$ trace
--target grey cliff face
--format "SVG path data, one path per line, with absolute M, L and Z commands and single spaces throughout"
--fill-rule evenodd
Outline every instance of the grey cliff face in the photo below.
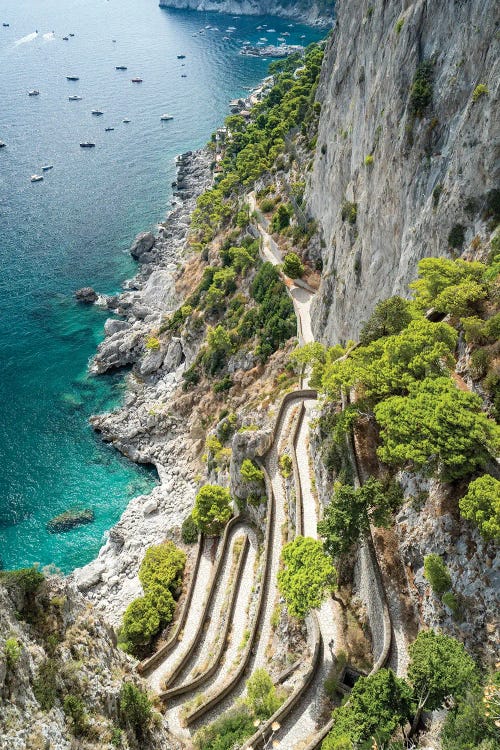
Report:
M 488 192 L 498 186 L 498 166 L 495 162 L 495 136 L 498 132 L 498 51 L 495 37 L 500 7 L 490 0 L 390 2 L 368 4 L 359 0 L 339 0 L 336 6 L 338 21 L 328 44 L 318 94 L 322 106 L 314 167 L 306 195 L 311 213 L 318 219 L 323 238 L 323 276 L 320 293 L 313 307 L 313 326 L 316 337 L 330 344 L 356 336 L 378 301 L 394 294 L 407 294 L 407 284 L 415 277 L 417 263 L 423 256 L 448 254 L 448 237 L 453 225 L 464 225 L 466 242 L 485 232 L 484 206 Z M 417 66 L 423 61 L 432 61 L 432 100 L 419 118 L 411 114 L 410 91 Z M 473 92 L 478 83 L 487 86 L 487 92 L 474 101 Z M 356 215 L 349 215 L 349 204 L 356 205 Z
M 298 20 L 308 23 L 323 26 L 329 25 L 333 19 L 333 3 L 328 0 L 298 0 L 291 2 L 283 0 L 247 0 L 160 0 L 160 7 L 218 12 L 229 14 L 254 15 L 275 15 Z

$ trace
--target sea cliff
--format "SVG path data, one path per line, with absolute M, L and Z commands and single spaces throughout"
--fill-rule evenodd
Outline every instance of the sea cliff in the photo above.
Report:
M 312 25 L 327 26 L 332 23 L 334 12 L 334 0 L 314 0 L 310 3 L 306 0 L 298 0 L 298 2 L 292 2 L 285 0 L 160 0 L 160 7 L 218 12 L 228 14 L 255 15 L 273 15 L 280 16 Z

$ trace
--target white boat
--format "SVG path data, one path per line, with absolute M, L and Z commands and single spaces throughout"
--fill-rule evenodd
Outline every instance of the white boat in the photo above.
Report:
M 166 114 L 161 115 L 160 120 L 162 121 L 166 121 L 173 120 L 174 118 L 174 116 L 168 113 Z
M 33 89 L 35 90 L 31 90 L 28 92 L 28 96 L 38 96 L 40 94 L 39 90 Z
M 125 118 L 121 121 L 126 124 L 130 123 L 130 119 L 126 118 Z
M 78 95 L 72 95 L 68 97 L 69 101 L 78 101 L 82 100 L 82 97 Z
M 2 141 L 0 141 L 0 148 L 2 148 L 6 147 L 6 143 Z
M 35 174 L 31 176 L 31 182 L 36 182 L 41 181 L 45 178 L 41 175 L 39 175 Z
M 53 169 L 53 165 L 44 165 L 46 166 L 42 166 L 42 171 L 48 171 L 52 169 Z
M 268 28 L 267 31 L 269 33 L 276 33 L 276 30 L 272 28 Z
M 70 75 L 65 77 L 69 81 L 78 81 L 79 79 L 79 77 L 78 76 Z
M 91 109 L 91 114 L 94 115 L 98 116 L 103 115 L 103 111 L 97 109 L 93 109 L 92 111 Z

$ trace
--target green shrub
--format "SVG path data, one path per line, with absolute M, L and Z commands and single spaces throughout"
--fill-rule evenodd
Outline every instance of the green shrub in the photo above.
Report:
M 285 255 L 283 266 L 284 274 L 293 279 L 302 277 L 304 273 L 304 267 L 299 257 L 296 253 L 292 252 Z
M 364 165 L 367 167 L 372 166 L 374 162 L 374 158 L 372 154 L 369 154 L 365 156 L 364 161 Z
M 41 664 L 37 676 L 33 682 L 33 692 L 42 710 L 47 711 L 51 709 L 54 705 L 57 697 L 57 686 L 56 677 L 59 667 L 54 659 L 50 658 Z
M 11 571 L 0 571 L 0 582 L 8 589 L 13 590 L 18 590 L 25 596 L 36 593 L 44 579 L 43 575 L 36 566 L 29 568 L 23 568 Z
M 271 717 L 279 707 L 283 701 L 278 694 L 276 689 L 269 675 L 265 669 L 259 668 L 254 671 L 248 680 L 246 686 L 246 703 L 253 715 L 262 720 L 265 720 Z
M 403 27 L 405 18 L 400 18 L 396 23 L 394 29 L 396 34 L 399 35 Z
M 429 582 L 433 591 L 438 594 L 442 594 L 451 588 L 451 578 L 448 569 L 440 556 L 436 554 L 430 554 L 424 557 L 424 576 Z
M 63 703 L 63 709 L 66 716 L 70 719 L 73 731 L 76 737 L 82 735 L 88 730 L 88 718 L 84 703 L 78 696 L 69 694 L 65 696 Z
M 336 572 L 330 558 L 326 555 L 320 542 L 309 537 L 297 536 L 293 541 L 284 546 L 281 555 L 282 568 L 278 574 L 278 589 L 286 601 L 289 613 L 294 617 L 303 619 L 310 610 L 320 606 L 329 590 L 333 590 L 336 580 Z
M 279 232 L 281 231 L 290 225 L 290 220 L 293 215 L 293 207 L 289 204 L 285 204 L 281 203 L 278 207 L 272 219 L 271 224 L 271 232 Z
M 293 464 L 291 456 L 288 454 L 282 454 L 279 459 L 279 465 L 280 471 L 282 475 L 285 479 L 291 476 L 293 469 Z
M 482 96 L 487 96 L 489 93 L 488 87 L 484 84 L 478 84 L 475 88 L 472 95 L 472 99 L 474 103 L 478 101 Z
M 440 198 L 443 191 L 443 185 L 439 182 L 434 188 L 432 194 L 433 204 L 433 208 L 436 209 L 439 203 Z
M 275 199 L 270 198 L 266 198 L 261 201 L 260 206 L 261 210 L 265 213 L 269 213 L 274 210 L 276 203 Z
M 231 710 L 210 724 L 199 730 L 195 736 L 195 741 L 196 747 L 200 750 L 233 750 L 238 747 L 255 732 L 254 719 L 247 708 L 244 706 Z
M 442 601 L 451 611 L 454 617 L 458 616 L 459 609 L 459 605 L 456 595 L 451 591 L 446 591 L 442 596 Z
M 356 224 L 357 216 L 357 203 L 345 201 L 342 205 L 341 210 L 341 217 L 343 221 L 348 221 L 352 225 Z
M 186 560 L 186 554 L 171 541 L 167 541 L 158 545 L 152 546 L 147 549 L 139 570 L 139 579 L 146 594 L 149 593 L 150 586 L 157 583 L 168 588 L 174 593 L 181 584 L 183 572 Z
M 156 336 L 150 335 L 147 339 L 145 344 L 146 348 L 146 349 L 156 351 L 160 349 L 160 341 Z
M 241 465 L 240 472 L 241 476 L 248 482 L 264 482 L 264 475 L 263 471 L 256 466 L 250 459 L 244 459 Z
M 487 374 L 490 358 L 488 352 L 484 349 L 480 348 L 472 353 L 470 359 L 470 368 L 471 374 L 474 380 L 482 379 Z
M 233 385 L 232 379 L 230 375 L 226 375 L 223 379 L 213 384 L 213 389 L 214 393 L 221 393 L 231 389 Z
M 147 596 L 137 598 L 130 603 L 125 611 L 123 618 L 123 624 L 120 635 L 121 639 L 130 644 L 135 649 L 148 645 L 160 629 L 160 616 L 155 605 L 149 597 Z
M 182 539 L 185 544 L 195 544 L 198 540 L 198 529 L 190 513 L 184 520 L 182 524 L 181 531 L 181 535 Z
M 207 485 L 202 487 L 197 494 L 194 508 L 192 512 L 193 519 L 196 525 L 201 532 L 209 535 L 218 535 L 231 517 L 232 513 L 231 508 L 231 497 L 229 492 L 226 488 L 216 485 Z
M 459 505 L 461 516 L 476 523 L 481 534 L 487 539 L 500 539 L 500 482 L 488 473 L 471 482 L 464 497 L 459 500 Z
M 423 117 L 426 108 L 431 104 L 433 92 L 433 66 L 430 60 L 425 60 L 418 65 L 410 90 L 409 108 L 412 115 L 418 117 Z
M 463 225 L 456 223 L 452 228 L 448 236 L 448 245 L 454 249 L 458 249 L 462 247 L 464 243 L 465 239 L 465 228 Z
M 152 713 L 152 707 L 147 695 L 140 689 L 133 684 L 128 682 L 123 685 L 120 692 L 119 701 L 120 717 L 123 727 L 130 725 L 138 737 L 142 736 L 144 730 L 150 722 Z
M 122 730 L 117 727 L 112 727 L 111 732 L 111 743 L 113 747 L 117 748 L 121 748 L 123 745 L 123 734 Z
M 487 708 L 482 687 L 476 686 L 469 689 L 464 696 L 460 697 L 446 714 L 440 738 L 443 750 L 498 750 L 498 729 L 495 725 L 493 717 L 495 711 L 486 716 Z
M 4 646 L 4 653 L 8 670 L 9 669 L 13 669 L 19 660 L 20 656 L 22 652 L 22 647 L 16 638 L 11 637 L 6 640 Z

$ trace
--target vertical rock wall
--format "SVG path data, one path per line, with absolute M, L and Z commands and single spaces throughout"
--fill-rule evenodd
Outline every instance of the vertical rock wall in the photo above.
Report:
M 485 216 L 486 195 L 498 185 L 498 87 L 499 75 L 498 34 L 500 6 L 492 0 L 372 0 L 339 0 L 336 6 L 337 21 L 328 45 L 318 95 L 322 105 L 316 155 L 307 195 L 310 212 L 318 219 L 323 237 L 323 276 L 321 289 L 313 309 L 313 326 L 316 337 L 330 344 L 356 336 L 378 300 L 397 293 L 405 295 L 408 282 L 415 277 L 418 259 L 431 255 L 444 255 L 449 252 L 448 236 L 454 224 L 464 225 L 466 243 L 478 234 L 487 235 Z M 431 59 L 433 75 L 432 101 L 420 118 L 411 114 L 410 91 L 418 64 Z M 477 84 L 486 84 L 488 91 L 473 102 L 473 93 Z M 350 216 L 348 203 L 356 205 L 356 219 Z

